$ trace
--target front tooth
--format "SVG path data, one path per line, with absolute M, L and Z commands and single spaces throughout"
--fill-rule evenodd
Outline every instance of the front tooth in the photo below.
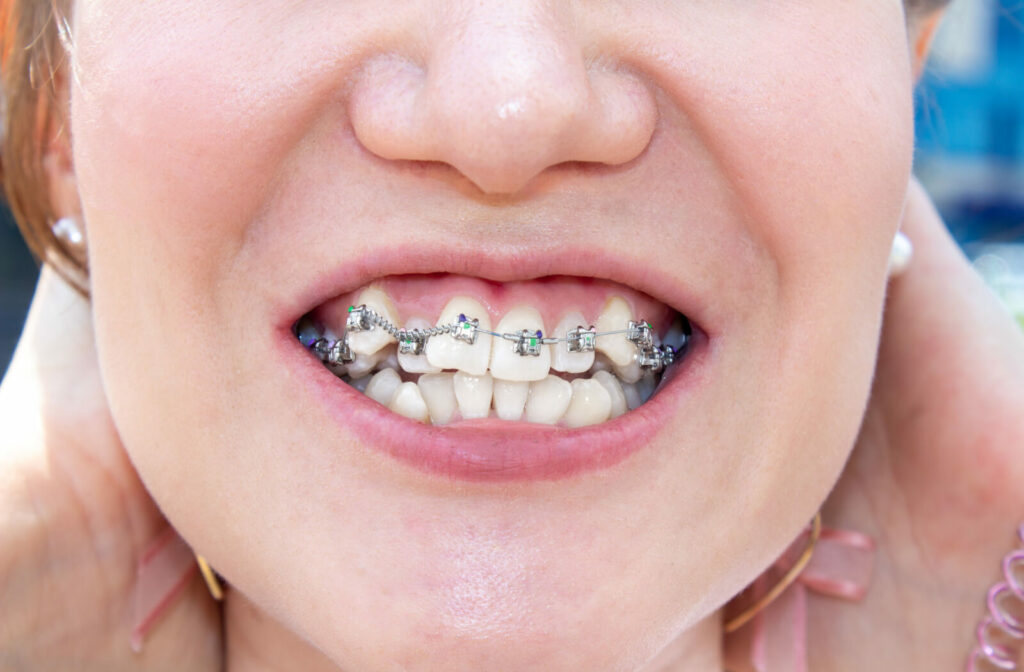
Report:
M 347 373 L 353 379 L 357 379 L 362 378 L 373 371 L 377 366 L 388 359 L 393 351 L 394 347 L 385 347 L 371 354 L 356 354 L 354 361 L 347 365 Z
M 435 373 L 440 371 L 441 369 L 430 364 L 425 354 L 418 355 L 406 354 L 399 352 L 397 356 L 397 360 L 400 368 L 409 373 Z M 428 321 L 421 318 L 410 318 L 404 328 L 408 330 L 429 328 L 432 326 Z M 439 336 L 436 338 L 443 338 L 446 336 Z
M 459 409 L 463 419 L 487 418 L 489 416 L 493 389 L 493 378 L 489 373 L 481 376 L 472 375 L 459 371 L 454 374 L 453 381 L 454 392 L 458 403 Z
M 595 351 L 575 353 L 569 351 L 565 342 L 561 342 L 552 346 L 551 366 L 553 370 L 571 373 L 581 373 L 589 371 L 595 361 Z M 568 331 L 580 326 L 586 326 L 583 315 L 578 312 L 570 312 L 564 316 L 554 330 L 553 337 L 564 339 Z
M 389 406 L 398 388 L 402 383 L 400 376 L 394 369 L 386 368 L 371 376 L 363 394 L 384 406 Z
M 530 393 L 525 407 L 526 419 L 529 422 L 553 425 L 560 420 L 569 406 L 572 396 L 572 384 L 554 375 L 549 375 L 544 379 L 530 384 Z
M 412 382 L 403 382 L 397 389 L 389 405 L 390 410 L 407 418 L 425 423 L 429 420 L 428 408 L 417 384 Z
M 426 347 L 426 358 L 431 365 L 440 369 L 455 369 L 476 376 L 482 376 L 487 372 L 490 361 L 492 335 L 477 332 L 475 341 L 472 345 L 458 340 L 451 334 L 442 334 L 429 338 Z M 455 297 L 448 302 L 437 321 L 437 326 L 445 326 L 455 323 L 459 315 L 463 314 L 470 319 L 479 319 L 479 329 L 492 330 L 489 314 L 481 304 L 472 298 L 464 297 Z
M 601 423 L 609 418 L 611 410 L 611 396 L 601 383 L 595 380 L 578 378 L 572 381 L 572 399 L 564 415 L 566 425 L 570 428 L 584 427 Z
M 382 328 L 375 326 L 368 331 L 352 332 L 348 334 L 349 344 L 354 353 L 370 355 L 376 352 L 395 340 Z M 365 305 L 373 310 L 379 315 L 393 324 L 398 324 L 398 317 L 397 312 L 390 298 L 385 292 L 376 287 L 368 287 L 362 291 L 356 301 L 356 305 Z
M 598 332 L 625 330 L 629 322 L 634 319 L 631 311 L 625 300 L 617 296 L 612 296 L 606 303 L 597 321 L 596 325 Z M 625 333 L 606 336 L 601 336 L 596 339 L 596 350 L 606 355 L 616 366 L 627 366 L 633 358 L 637 347 L 628 339 Z
M 454 392 L 453 373 L 439 373 L 437 374 L 423 374 L 417 382 L 428 409 L 432 424 L 437 425 L 443 425 L 449 423 L 457 407 L 457 400 Z
M 628 404 L 621 384 L 616 376 L 606 371 L 599 371 L 593 374 L 592 379 L 600 383 L 610 395 L 610 418 L 615 418 L 626 413 L 628 409 Z
M 499 379 L 513 381 L 536 381 L 545 378 L 549 373 L 551 362 L 551 347 L 539 342 L 543 337 L 545 327 L 540 313 L 532 307 L 519 305 L 506 313 L 495 328 L 495 332 L 520 334 L 524 330 L 529 334 L 528 339 L 535 339 L 540 354 L 536 356 L 518 354 L 515 350 L 517 343 L 503 339 L 492 339 L 490 370 L 492 376 Z
M 530 389 L 530 383 L 523 381 L 508 381 L 495 379 L 493 393 L 493 404 L 497 415 L 501 420 L 516 421 L 521 420 Z

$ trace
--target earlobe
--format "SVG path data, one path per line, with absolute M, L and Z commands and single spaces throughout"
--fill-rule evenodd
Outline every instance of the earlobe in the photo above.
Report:
M 46 180 L 51 211 L 56 219 L 67 217 L 80 217 L 81 210 L 72 155 L 70 133 L 67 121 L 69 110 L 66 87 L 58 86 L 54 101 L 41 102 L 41 105 L 52 105 L 51 109 L 40 109 L 38 113 L 38 128 L 41 151 L 41 167 Z
M 938 10 L 930 13 L 914 22 L 911 34 L 913 45 L 912 51 L 914 79 L 919 80 L 923 72 L 933 41 L 946 11 Z

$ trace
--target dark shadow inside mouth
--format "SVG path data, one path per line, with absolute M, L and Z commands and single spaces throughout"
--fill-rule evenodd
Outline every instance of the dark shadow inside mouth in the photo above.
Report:
M 576 427 L 598 424 L 630 412 L 650 399 L 675 367 L 685 358 L 692 340 L 692 327 L 686 316 L 677 313 L 671 324 L 659 331 L 643 321 L 631 322 L 615 333 L 601 332 L 580 350 L 580 342 L 569 337 L 545 341 L 542 333 L 501 334 L 486 331 L 487 337 L 509 341 L 509 346 L 526 364 L 531 357 L 539 357 L 539 347 L 575 348 L 575 354 L 592 353 L 591 365 L 584 370 L 548 370 L 545 375 L 531 374 L 529 380 L 513 381 L 493 378 L 489 371 L 475 376 L 454 369 L 432 366 L 422 346 L 429 338 L 460 340 L 459 332 L 468 320 L 461 314 L 459 323 L 429 330 L 431 334 L 411 334 L 423 338 L 417 347 L 409 346 L 410 334 L 374 314 L 360 314 L 361 307 L 353 305 L 345 331 L 339 337 L 307 314 L 292 327 L 297 340 L 340 380 L 398 414 L 427 424 L 444 425 L 460 421 L 487 418 Z M 390 342 L 370 354 L 352 352 L 348 344 L 350 327 L 353 333 L 381 328 L 391 336 Z M 627 362 L 620 351 L 618 365 L 599 345 L 598 338 L 626 338 L 636 348 Z

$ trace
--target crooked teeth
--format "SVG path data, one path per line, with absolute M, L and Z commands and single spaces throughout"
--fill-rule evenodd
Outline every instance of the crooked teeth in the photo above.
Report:
M 563 342 L 552 347 L 551 360 L 551 369 L 568 373 L 584 373 L 590 370 L 595 361 L 595 352 L 591 350 L 583 352 L 570 352 Z M 553 336 L 557 338 L 565 338 L 569 331 L 586 324 L 584 317 L 579 311 L 567 313 L 554 329 Z
M 609 394 L 610 402 L 610 418 L 616 418 L 626 413 L 629 409 L 622 385 L 616 377 L 616 376 L 606 371 L 597 371 L 591 378 L 601 384 Z
M 493 389 L 493 377 L 489 374 L 477 376 L 460 371 L 454 374 L 453 383 L 455 395 L 462 418 L 467 419 L 487 418 L 490 413 Z
M 369 330 L 352 332 L 348 333 L 349 345 L 353 353 L 357 354 L 371 355 L 388 345 L 394 342 L 392 337 L 382 329 L 374 328 Z M 355 305 L 364 305 L 368 308 L 373 309 L 379 315 L 393 324 L 398 324 L 398 317 L 397 312 L 389 296 L 383 291 L 376 287 L 368 287 L 360 293 Z
M 530 389 L 530 383 L 525 381 L 495 380 L 493 390 L 493 406 L 498 417 L 503 420 L 512 421 L 517 421 L 522 418 Z
M 390 410 L 407 418 L 421 422 L 426 422 L 430 417 L 427 405 L 417 384 L 412 382 L 404 382 L 398 386 L 389 405 Z
M 399 366 L 405 371 L 409 373 L 433 373 L 440 372 L 441 368 L 433 365 L 429 362 L 425 353 L 417 355 L 413 354 L 404 354 L 399 347 L 397 358 Z M 420 329 L 425 329 L 432 326 L 427 320 L 420 318 L 410 318 L 405 325 L 405 329 L 409 330 Z
M 596 348 L 597 352 L 603 353 L 615 366 L 626 366 L 634 359 L 637 349 L 635 344 L 628 340 L 627 334 L 615 334 L 597 339 Z M 634 319 L 627 303 L 621 297 L 613 296 L 607 302 L 598 318 L 596 326 L 599 332 L 622 330 L 628 323 Z
M 386 407 L 390 405 L 395 394 L 402 382 L 398 373 L 393 368 L 385 368 L 380 371 L 371 377 L 365 389 L 364 394 L 382 405 Z
M 449 423 L 458 407 L 457 401 L 454 390 L 454 374 L 450 373 L 438 373 L 421 375 L 417 383 L 427 406 L 432 423 L 436 425 L 444 425 Z
M 552 425 L 558 423 L 570 405 L 572 394 L 572 385 L 567 381 L 552 374 L 541 380 L 531 383 L 529 395 L 525 408 L 526 420 L 530 422 Z
M 394 353 L 395 348 L 392 341 L 392 346 L 382 348 L 371 354 L 357 354 L 354 361 L 347 365 L 347 373 L 353 379 L 363 378 L 370 373 L 382 363 L 387 361 Z
M 425 350 L 427 360 L 431 365 L 440 369 L 453 369 L 475 376 L 482 376 L 487 373 L 490 362 L 492 335 L 477 332 L 473 344 L 451 337 L 435 337 L 428 339 Z M 460 315 L 479 320 L 479 329 L 491 330 L 490 316 L 483 305 L 471 298 L 465 297 L 455 297 L 446 304 L 437 322 L 437 326 L 446 326 L 457 322 Z
M 611 412 L 611 401 L 610 394 L 600 382 L 590 379 L 576 379 L 571 382 L 572 392 L 571 401 L 564 415 L 565 424 L 570 428 L 575 428 L 598 424 L 607 420 Z
M 492 338 L 490 369 L 493 378 L 511 381 L 529 382 L 543 379 L 549 373 L 551 361 L 551 347 L 541 342 L 545 327 L 540 313 L 532 307 L 522 306 L 509 310 L 500 321 L 494 331 L 501 333 L 520 333 L 521 342 L 512 342 L 504 339 Z M 536 352 L 536 355 L 519 353 L 516 349 L 520 349 L 525 353 Z

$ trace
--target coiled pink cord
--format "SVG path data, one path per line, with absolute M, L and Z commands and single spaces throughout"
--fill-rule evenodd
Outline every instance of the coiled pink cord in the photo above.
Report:
M 988 614 L 982 619 L 976 630 L 978 645 L 970 654 L 967 664 L 967 672 L 978 672 L 977 663 L 983 659 L 1000 670 L 1018 670 L 1019 651 L 1013 652 L 1006 646 L 992 642 L 990 636 L 995 632 L 1001 632 L 1015 640 L 1024 640 L 1024 623 L 1007 612 L 1001 602 L 1006 595 L 1024 604 L 1024 584 L 1014 576 L 1014 567 L 1019 563 L 1024 564 L 1024 522 L 1018 526 L 1018 536 L 1022 547 L 1010 552 L 1004 557 L 1002 565 L 1004 580 L 992 586 L 987 595 Z

